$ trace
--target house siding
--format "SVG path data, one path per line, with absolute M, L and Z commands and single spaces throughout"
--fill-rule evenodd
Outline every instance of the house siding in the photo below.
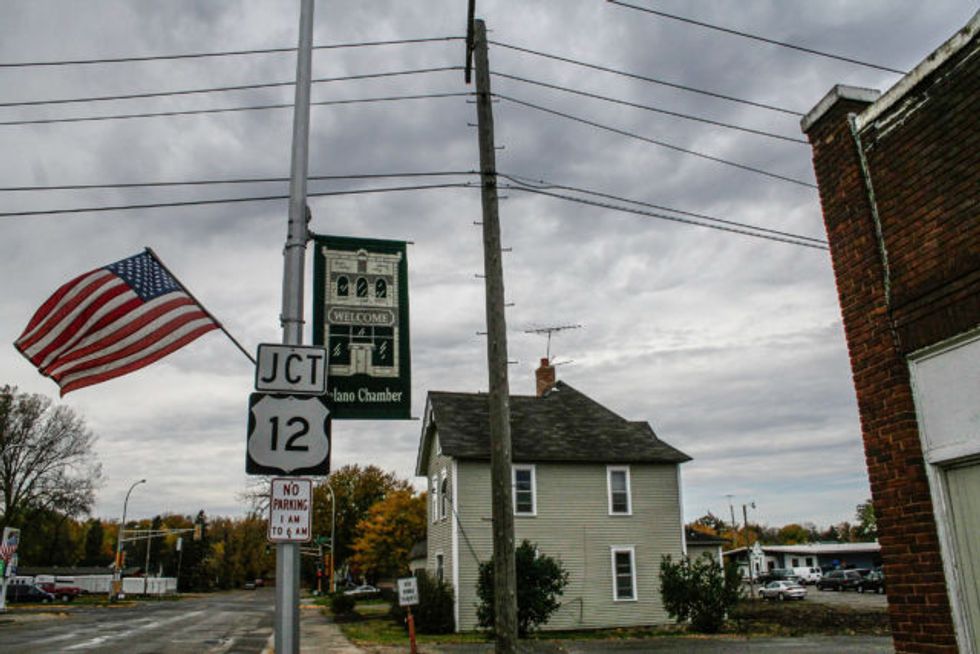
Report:
M 527 539 L 536 544 L 541 553 L 560 559 L 570 574 L 560 608 L 552 617 L 545 629 L 576 629 L 655 624 L 669 622 L 660 598 L 659 571 L 661 556 L 668 553 L 676 559 L 682 554 L 679 490 L 676 464 L 635 464 L 630 466 L 632 516 L 609 516 L 606 464 L 536 463 L 536 517 L 515 516 L 515 541 Z M 492 547 L 489 465 L 484 462 L 459 461 L 460 517 L 459 628 L 466 631 L 476 628 L 478 562 L 490 560 Z M 615 546 L 634 547 L 637 591 L 637 601 L 614 602 L 611 550 Z
M 435 577 L 436 571 L 436 554 L 443 554 L 444 581 L 452 583 L 455 564 L 452 543 L 452 510 L 455 505 L 455 499 L 451 495 L 450 509 L 446 518 L 439 518 L 433 515 L 433 509 L 438 510 L 439 502 L 434 508 L 432 497 L 432 482 L 434 478 L 441 486 L 443 470 L 449 482 L 449 488 L 453 488 L 453 467 L 451 458 L 438 453 L 438 440 L 434 438 L 432 455 L 429 459 L 429 465 L 427 471 L 426 487 L 430 495 L 427 504 L 427 516 L 428 524 L 426 570 Z

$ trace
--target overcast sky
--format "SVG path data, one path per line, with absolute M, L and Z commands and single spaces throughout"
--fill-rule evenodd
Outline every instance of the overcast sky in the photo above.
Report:
M 773 524 L 853 520 L 854 506 L 870 496 L 852 381 L 828 252 L 506 189 L 500 205 L 505 278 L 511 393 L 533 394 L 533 373 L 547 340 L 525 330 L 580 323 L 551 340 L 560 378 L 630 420 L 647 420 L 661 438 L 694 457 L 682 470 L 685 519 L 711 512 L 727 518 L 729 493 L 741 519 L 741 503 L 756 502 L 749 519 Z M 667 148 L 503 99 L 494 106 L 500 172 L 816 238 L 825 238 L 808 145 L 724 128 L 496 76 L 492 88 L 501 95 L 627 132 L 804 182 L 794 183 Z M 287 202 L 276 201 L 0 218 L 0 382 L 56 398 L 57 386 L 37 372 L 12 346 L 36 308 L 65 280 L 150 247 L 251 352 L 261 342 L 278 342 Z M 181 351 L 134 374 L 70 393 L 63 401 L 84 416 L 98 436 L 97 453 L 106 473 L 94 514 L 118 519 L 127 486 L 145 477 L 130 499 L 130 516 L 168 512 L 237 515 L 243 512 L 246 411 L 254 376 L 250 362 L 219 332 L 211 332 Z M 598 0 L 477 1 L 491 40 L 804 114 L 837 82 L 886 90 L 900 76 L 685 24 Z M 310 198 L 315 233 L 409 240 L 413 413 L 421 416 L 427 391 L 479 391 L 487 388 L 482 268 L 479 191 L 475 187 Z M 0 187 L 288 177 L 292 110 L 272 110 L 0 127 Z M 168 0 L 164 2 L 35 0 L 4 3 L 0 32 L 0 64 L 296 47 L 299 3 L 280 0 Z M 901 70 L 911 69 L 970 19 L 977 5 L 963 0 L 701 1 L 632 0 L 639 5 Z M 475 108 L 466 96 L 312 107 L 310 175 L 467 171 L 478 168 Z M 80 98 L 294 80 L 295 54 L 281 54 L 48 67 L 0 67 L 0 102 Z M 491 45 L 492 71 L 799 139 L 799 117 Z M 316 45 L 464 35 L 466 0 L 320 2 L 316 5 Z M 286 194 L 286 183 L 194 187 L 0 192 L 0 212 Z M 291 87 L 208 94 L 0 108 L 0 122 L 290 103 Z M 332 466 L 374 464 L 412 479 L 421 423 L 417 421 L 336 421 Z M 314 53 L 313 78 L 455 66 L 464 62 L 460 40 L 321 50 Z M 313 101 L 472 91 L 459 70 L 313 85 Z M 311 192 L 473 180 L 470 176 L 309 183 Z M 623 201 L 576 195 L 625 207 Z

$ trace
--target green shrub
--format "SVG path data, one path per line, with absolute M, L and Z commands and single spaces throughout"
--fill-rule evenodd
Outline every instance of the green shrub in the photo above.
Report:
M 337 592 L 330 596 L 330 606 L 331 612 L 335 615 L 342 615 L 351 613 L 354 609 L 356 604 L 356 599 L 343 593 L 344 592 Z
M 663 557 L 660 568 L 661 594 L 665 609 L 679 623 L 689 619 L 693 630 L 703 633 L 717 633 L 723 625 L 726 615 L 737 603 L 741 596 L 741 577 L 736 565 L 730 561 L 724 568 L 708 553 L 692 561 L 686 557 L 675 563 L 668 554 Z
M 568 582 L 569 575 L 560 561 L 538 553 L 536 546 L 525 539 L 515 551 L 517 592 L 517 622 L 519 636 L 524 637 L 540 625 L 546 623 L 550 617 L 561 605 L 558 600 Z M 477 591 L 480 602 L 476 612 L 480 626 L 493 630 L 495 622 L 494 587 L 494 562 L 492 558 L 487 562 L 480 564 Z
M 454 594 L 451 585 L 444 581 L 440 581 L 425 571 L 416 574 L 419 596 L 419 604 L 411 607 L 417 633 L 432 634 L 451 633 L 455 630 L 454 615 Z M 405 608 L 398 605 L 397 593 L 392 605 L 391 615 L 400 622 L 404 623 L 407 615 Z

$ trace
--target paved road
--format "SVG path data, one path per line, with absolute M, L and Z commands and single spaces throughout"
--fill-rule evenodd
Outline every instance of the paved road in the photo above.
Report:
M 239 591 L 187 598 L 177 601 L 143 602 L 108 608 L 73 606 L 54 608 L 50 612 L 32 613 L 17 609 L 0 621 L 0 642 L 4 651 L 25 651 L 40 653 L 84 652 L 150 654 L 227 653 L 259 654 L 265 647 L 273 628 L 274 594 L 272 588 L 254 591 Z

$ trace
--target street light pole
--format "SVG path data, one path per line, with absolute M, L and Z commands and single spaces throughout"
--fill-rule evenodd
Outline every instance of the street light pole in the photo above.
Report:
M 331 498 L 332 511 L 331 516 L 331 528 L 330 551 L 329 591 L 332 595 L 335 591 L 334 569 L 336 568 L 335 562 L 335 527 L 336 505 L 335 495 L 329 482 L 326 482 L 326 486 L 330 494 Z
M 114 575 L 114 586 L 121 583 L 121 558 L 123 538 L 129 498 L 132 491 L 138 484 L 146 483 L 146 479 L 141 479 L 130 486 L 125 497 L 122 516 L 117 535 L 117 544 Z M 118 588 L 114 587 L 112 595 L 117 598 L 122 585 Z
M 749 548 L 749 541 L 747 517 L 747 506 L 749 506 L 754 509 L 757 507 L 754 501 L 748 505 L 742 503 L 743 519 L 743 528 L 745 539 L 746 554 L 749 568 L 750 596 L 754 597 L 755 593 L 754 584 L 754 573 L 752 557 Z

